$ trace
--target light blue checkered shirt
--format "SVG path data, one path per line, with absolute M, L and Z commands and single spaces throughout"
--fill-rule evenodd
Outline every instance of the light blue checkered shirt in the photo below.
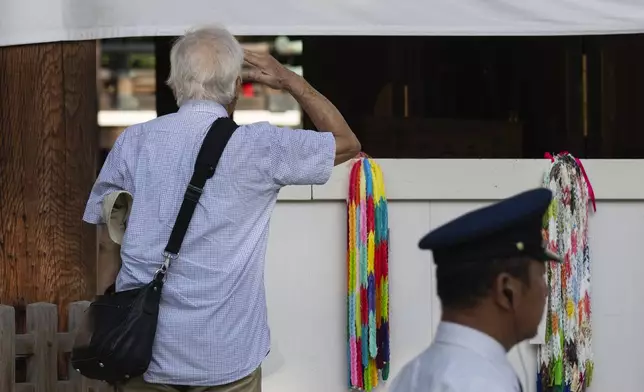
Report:
M 163 293 L 152 362 L 143 379 L 153 383 L 199 386 L 216 386 L 236 381 L 252 373 L 261 363 L 270 349 L 270 334 L 268 326 L 264 284 L 264 269 L 270 219 L 280 188 L 286 185 L 323 184 L 330 178 L 335 155 L 335 142 L 332 133 L 274 127 L 266 122 L 239 127 L 230 140 L 213 177 L 207 182 L 178 257 L 170 267 Z M 105 195 L 116 190 L 127 190 L 133 194 L 134 202 L 121 249 L 123 264 L 116 282 L 118 291 L 135 288 L 149 282 L 162 262 L 162 252 L 167 242 L 205 134 L 214 120 L 227 114 L 222 106 L 208 101 L 188 101 L 175 113 L 128 128 L 119 136 L 102 169 L 89 197 L 83 220 L 95 224 L 102 223 L 101 205 Z

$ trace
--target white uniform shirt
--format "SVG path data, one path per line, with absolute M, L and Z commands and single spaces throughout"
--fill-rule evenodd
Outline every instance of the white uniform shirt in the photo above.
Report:
M 452 323 L 440 322 L 434 341 L 430 347 L 405 366 L 394 380 L 391 387 L 390 392 L 521 392 L 521 386 L 512 366 L 508 361 L 504 347 L 492 337 L 471 328 Z

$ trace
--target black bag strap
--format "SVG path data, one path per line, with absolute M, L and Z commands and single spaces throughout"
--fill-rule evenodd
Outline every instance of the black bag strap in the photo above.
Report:
M 171 259 L 176 259 L 193 215 L 204 188 L 206 181 L 211 178 L 214 174 L 219 161 L 230 138 L 238 126 L 231 118 L 225 117 L 220 117 L 213 123 L 205 137 L 197 157 L 193 174 L 185 192 L 183 201 L 180 208 L 168 242 L 164 252 L 164 264 L 156 274 L 163 277 L 169 265 Z

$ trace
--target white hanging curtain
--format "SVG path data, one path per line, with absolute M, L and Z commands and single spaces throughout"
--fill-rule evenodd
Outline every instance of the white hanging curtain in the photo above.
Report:
M 7 0 L 0 2 L 0 46 L 42 42 L 107 38 L 130 36 L 178 35 L 191 26 L 209 23 L 221 23 L 238 35 L 450 35 L 466 36 L 489 35 L 572 35 L 634 33 L 644 32 L 644 1 L 639 0 L 227 0 Z

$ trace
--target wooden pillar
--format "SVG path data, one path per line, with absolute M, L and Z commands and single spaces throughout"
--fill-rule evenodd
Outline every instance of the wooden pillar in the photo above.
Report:
M 81 221 L 87 197 L 96 175 L 97 132 L 96 59 L 96 43 L 91 41 L 0 47 L 0 303 L 17 306 L 40 301 L 56 303 L 61 309 L 61 314 L 66 314 L 66 305 L 72 301 L 88 298 L 95 293 L 97 247 L 96 228 Z

